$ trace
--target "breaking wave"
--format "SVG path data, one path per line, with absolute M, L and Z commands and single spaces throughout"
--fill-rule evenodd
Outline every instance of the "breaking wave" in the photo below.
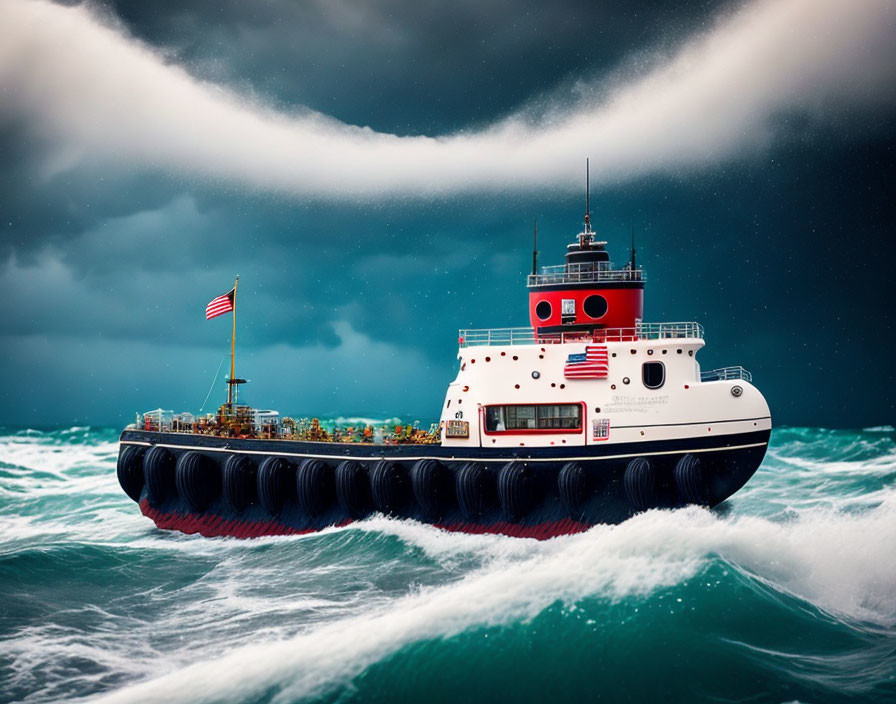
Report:
M 790 428 L 776 430 L 764 465 L 746 488 L 714 512 L 698 508 L 647 512 L 618 525 L 545 541 L 446 533 L 426 525 L 381 517 L 312 535 L 251 540 L 213 539 L 159 532 L 120 491 L 115 480 L 116 434 L 112 430 L 73 428 L 53 431 L 5 431 L 0 437 L 0 584 L 7 601 L 0 615 L 0 699 L 31 701 L 94 699 L 101 701 L 332 701 L 459 698 L 541 700 L 547 698 L 776 700 L 839 701 L 845 698 L 872 701 L 896 697 L 896 447 L 893 430 L 842 431 Z

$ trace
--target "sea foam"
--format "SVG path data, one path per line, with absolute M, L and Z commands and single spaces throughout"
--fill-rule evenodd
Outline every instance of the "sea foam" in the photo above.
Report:
M 709 560 L 719 559 L 777 589 L 804 600 L 840 618 L 888 626 L 896 624 L 896 564 L 890 559 L 896 540 L 896 492 L 891 492 L 878 507 L 858 515 L 817 509 L 783 522 L 750 517 L 727 520 L 702 509 L 648 512 L 617 526 L 598 526 L 584 534 L 564 537 L 541 543 L 496 537 L 446 535 L 428 526 L 378 518 L 360 528 L 395 534 L 444 561 L 452 553 L 480 553 L 483 565 L 455 583 L 411 593 L 358 614 L 314 627 L 291 639 L 241 647 L 225 655 L 184 667 L 170 674 L 122 690 L 102 701 L 214 700 L 235 701 L 260 696 L 276 681 L 282 689 L 273 701 L 287 701 L 315 693 L 330 684 L 350 678 L 374 662 L 412 642 L 455 635 L 472 627 L 504 624 L 531 619 L 557 601 L 570 606 L 590 596 L 613 600 L 639 596 L 692 579 Z
M 309 535 L 246 540 L 212 539 L 158 531 L 120 490 L 115 479 L 115 432 L 37 431 L 0 436 L 0 568 L 15 578 L 3 585 L 27 615 L 32 601 L 42 609 L 40 619 L 10 620 L 0 664 L 11 676 L 0 692 L 24 700 L 67 699 L 103 691 L 107 701 L 236 701 L 269 698 L 287 702 L 338 686 L 405 647 L 478 629 L 527 623 L 559 604 L 568 610 L 594 600 L 631 612 L 670 589 L 680 591 L 709 569 L 726 571 L 855 632 L 891 632 L 896 626 L 896 445 L 887 433 L 787 429 L 775 432 L 769 455 L 757 475 L 725 506 L 713 511 L 698 508 L 647 512 L 616 526 L 596 526 L 586 533 L 543 541 L 444 532 L 428 525 L 376 516 L 362 522 Z M 93 579 L 91 590 L 80 595 L 70 587 Z M 95 596 L 109 582 L 108 600 Z

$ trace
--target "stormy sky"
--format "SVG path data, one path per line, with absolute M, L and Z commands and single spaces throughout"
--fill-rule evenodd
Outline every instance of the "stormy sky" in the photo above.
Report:
M 180 3 L 0 1 L 0 332 L 4 378 L 0 393 L 0 424 L 19 426 L 127 423 L 136 411 L 159 407 L 198 411 L 220 367 L 206 411 L 223 398 L 230 334 L 229 316 L 205 322 L 204 305 L 239 279 L 237 375 L 250 379 L 246 400 L 288 413 L 436 419 L 446 386 L 456 372 L 457 328 L 528 325 L 524 276 L 531 263 L 531 224 L 538 219 L 541 264 L 561 263 L 565 244 L 580 230 L 584 208 L 584 159 L 591 159 L 593 219 L 616 262 L 625 262 L 632 228 L 647 275 L 646 318 L 652 321 L 699 320 L 707 329 L 704 369 L 739 363 L 751 370 L 778 423 L 857 427 L 894 422 L 893 297 L 896 64 L 896 5 L 890 0 L 757 0 L 745 2 L 599 2 L 342 0 L 244 2 L 193 0 Z

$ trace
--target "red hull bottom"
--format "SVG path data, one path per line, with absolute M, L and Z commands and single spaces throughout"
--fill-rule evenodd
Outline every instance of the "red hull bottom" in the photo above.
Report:
M 166 513 L 151 507 L 146 498 L 139 502 L 141 513 L 153 520 L 160 529 L 178 531 L 189 534 L 199 534 L 206 537 L 222 537 L 253 538 L 282 535 L 301 535 L 319 531 L 312 529 L 300 530 L 275 521 L 238 521 L 211 514 L 192 514 Z M 485 525 L 469 522 L 465 523 L 433 524 L 437 528 L 448 531 L 472 534 L 498 534 L 513 537 L 544 540 L 559 536 L 584 532 L 591 528 L 590 524 L 568 519 L 529 525 L 501 522 Z M 331 527 L 343 527 L 355 522 L 351 520 L 345 520 Z

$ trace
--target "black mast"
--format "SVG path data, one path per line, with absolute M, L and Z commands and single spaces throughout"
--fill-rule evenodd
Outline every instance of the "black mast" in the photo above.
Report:
M 590 159 L 586 157 L 586 203 L 585 226 L 586 233 L 591 232 L 590 217 Z
M 532 274 L 534 277 L 537 273 L 537 217 L 534 221 L 533 248 L 532 261 Z

